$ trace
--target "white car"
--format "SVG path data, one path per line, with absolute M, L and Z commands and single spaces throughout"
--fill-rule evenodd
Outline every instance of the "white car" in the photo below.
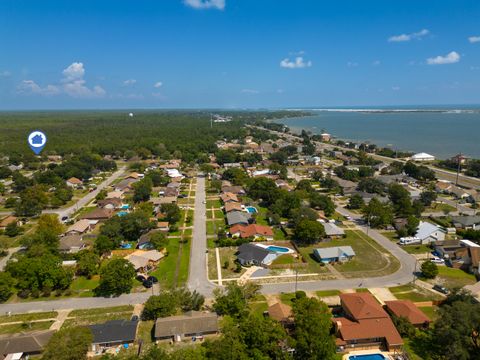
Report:
M 430 260 L 434 263 L 437 264 L 444 264 L 445 262 L 445 260 L 438 257 L 434 257 Z

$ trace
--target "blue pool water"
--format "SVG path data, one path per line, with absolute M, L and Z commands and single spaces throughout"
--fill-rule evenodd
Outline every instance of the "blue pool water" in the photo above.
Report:
M 116 214 L 121 217 L 126 215 L 129 213 L 125 211 L 121 211 Z
M 252 213 L 256 213 L 258 212 L 256 208 L 251 206 L 247 206 L 249 207 L 246 207 L 247 212 Z
M 132 247 L 133 246 L 129 243 L 125 243 L 127 244 L 121 244 L 120 248 L 121 247 L 123 249 L 131 249 Z
M 128 204 L 124 204 L 124 206 L 123 204 L 121 208 L 124 209 L 129 209 L 130 207 L 130 205 Z
M 368 354 L 366 355 L 353 355 L 349 356 L 348 360 L 385 360 L 386 358 L 381 354 Z
M 289 251 L 289 249 L 284 247 L 273 246 L 269 246 L 268 245 L 267 250 L 277 252 L 284 253 L 288 253 Z

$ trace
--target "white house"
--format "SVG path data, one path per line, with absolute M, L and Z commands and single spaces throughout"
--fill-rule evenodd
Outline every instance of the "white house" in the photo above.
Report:
M 445 239 L 446 231 L 442 228 L 437 225 L 432 224 L 428 222 L 421 221 L 417 230 L 415 237 L 419 239 L 422 244 L 427 244 L 432 242 L 441 241 Z
M 432 155 L 422 152 L 423 153 L 418 153 L 413 155 L 411 158 L 412 161 L 434 161 L 435 159 L 436 158 Z

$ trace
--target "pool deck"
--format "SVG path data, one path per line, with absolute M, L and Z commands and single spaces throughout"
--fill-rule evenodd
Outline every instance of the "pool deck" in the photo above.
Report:
M 266 245 L 257 243 L 256 246 L 261 247 L 267 249 L 270 247 L 284 248 L 289 250 L 286 252 L 272 251 L 280 255 L 287 254 L 292 254 L 296 252 L 294 250 L 284 246 L 274 245 Z

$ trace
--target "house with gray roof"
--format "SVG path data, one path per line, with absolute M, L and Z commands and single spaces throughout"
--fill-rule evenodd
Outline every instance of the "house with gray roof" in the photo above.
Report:
M 268 266 L 272 261 L 276 259 L 278 255 L 276 253 L 268 251 L 267 249 L 250 243 L 246 243 L 241 245 L 238 249 L 237 258 L 241 265 L 248 266 L 254 265 L 259 266 Z
M 342 237 L 345 235 L 345 231 L 341 228 L 336 225 L 336 224 L 328 222 L 322 223 L 323 227 L 324 225 L 325 232 L 327 237 L 332 238 L 337 238 Z
M 226 218 L 227 216 L 227 222 L 229 226 L 232 226 L 236 224 L 241 224 L 248 225 L 250 217 L 248 213 L 241 211 L 232 211 L 228 213 L 227 212 Z
M 0 359 L 24 359 L 31 356 L 41 354 L 44 348 L 54 333 L 56 331 L 39 331 L 26 334 L 11 334 L 0 337 Z
M 219 330 L 218 321 L 218 316 L 214 313 L 208 313 L 196 311 L 191 311 L 181 315 L 162 318 L 158 318 L 155 323 L 155 327 L 154 336 L 155 340 L 163 340 L 167 339 L 176 341 L 180 341 L 184 339 L 212 334 L 216 334 Z
M 472 216 L 474 215 L 469 215 L 471 216 L 452 216 L 452 221 L 454 225 L 455 228 L 467 229 L 471 229 L 475 230 L 480 229 L 480 216 L 478 215 Z
M 325 263 L 338 262 L 342 262 L 347 261 L 354 257 L 355 253 L 351 246 L 340 246 L 338 247 L 320 248 L 313 250 L 314 257 L 319 261 Z
M 99 353 L 106 349 L 122 345 L 127 347 L 135 341 L 138 324 L 138 321 L 122 320 L 113 320 L 100 324 L 94 324 L 89 326 L 90 329 L 93 335 L 92 348 L 92 352 Z
M 428 244 L 433 242 L 445 240 L 446 230 L 437 225 L 432 224 L 428 222 L 420 221 L 417 231 L 414 237 L 420 240 L 420 244 Z

